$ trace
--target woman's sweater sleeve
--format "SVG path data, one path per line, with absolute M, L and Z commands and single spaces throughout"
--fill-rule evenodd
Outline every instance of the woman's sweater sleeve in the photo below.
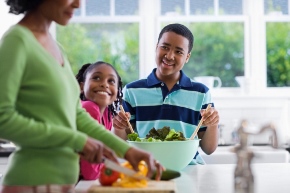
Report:
M 24 105 L 26 100 L 30 99 L 24 99 L 19 96 L 20 87 L 24 93 L 25 91 L 25 86 L 22 81 L 25 72 L 27 67 L 28 54 L 29 50 L 27 48 L 23 38 L 16 36 L 8 36 L 0 41 L 0 86 L 1 90 L 0 95 L 0 135 L 1 137 L 16 143 L 16 145 L 34 148 L 49 148 L 63 146 L 67 146 L 79 151 L 82 149 L 87 139 L 87 135 L 67 127 L 58 125 L 51 124 L 34 119 L 28 114 L 20 114 L 15 103 L 22 100 Z M 30 109 L 34 109 L 32 105 Z M 44 113 L 43 111 L 38 113 Z
M 114 150 L 118 156 L 123 157 L 127 151 L 130 147 L 130 145 L 120 138 L 104 128 L 104 126 L 100 124 L 95 120 L 82 108 L 80 103 L 79 102 L 78 109 L 77 120 L 77 124 L 78 130 L 85 133 L 91 137 L 101 141 L 107 146 Z

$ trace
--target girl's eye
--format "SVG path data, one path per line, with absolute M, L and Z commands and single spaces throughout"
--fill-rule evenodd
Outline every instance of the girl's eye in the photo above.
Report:
M 99 76 L 95 76 L 91 78 L 94 80 L 99 80 L 101 78 Z
M 117 82 L 113 79 L 111 79 L 108 81 L 112 84 L 115 84 Z

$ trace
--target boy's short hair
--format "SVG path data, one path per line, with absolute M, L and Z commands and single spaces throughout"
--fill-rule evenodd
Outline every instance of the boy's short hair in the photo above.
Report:
M 181 24 L 175 23 L 174 24 L 170 24 L 164 27 L 161 31 L 158 38 L 158 43 L 164 33 L 169 32 L 173 32 L 184 37 L 188 39 L 189 43 L 188 49 L 189 49 L 188 53 L 190 53 L 192 49 L 194 40 L 194 37 L 191 31 L 185 26 Z

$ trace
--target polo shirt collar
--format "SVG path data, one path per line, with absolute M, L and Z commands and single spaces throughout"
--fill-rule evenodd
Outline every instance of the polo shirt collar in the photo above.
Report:
M 156 76 L 156 72 L 157 68 L 154 68 L 150 74 L 147 78 L 147 82 L 148 86 L 152 86 L 162 83 Z M 179 86 L 184 87 L 191 87 L 191 82 L 190 78 L 186 76 L 184 72 L 181 69 L 180 74 L 181 72 L 181 76 L 178 82 Z

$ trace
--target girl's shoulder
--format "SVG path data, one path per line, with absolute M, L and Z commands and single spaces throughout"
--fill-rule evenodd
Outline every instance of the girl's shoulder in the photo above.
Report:
M 99 106 L 95 103 L 91 101 L 81 101 L 82 106 L 94 106 L 98 107 Z
M 88 112 L 93 111 L 99 111 L 99 106 L 93 102 L 91 101 L 81 101 L 82 105 L 82 107 L 88 111 Z

